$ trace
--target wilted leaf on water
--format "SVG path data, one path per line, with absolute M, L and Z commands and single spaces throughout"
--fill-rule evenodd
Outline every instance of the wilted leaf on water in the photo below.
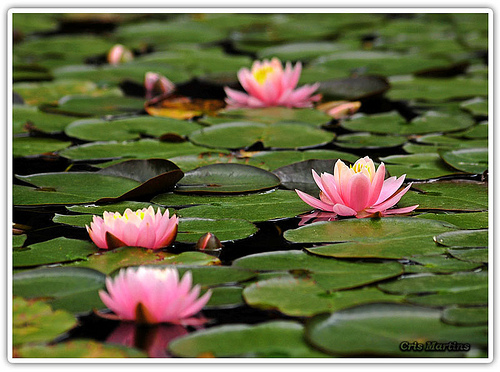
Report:
M 201 99 L 173 96 L 175 97 L 168 97 L 159 102 L 160 103 L 150 101 L 145 106 L 145 110 L 149 115 L 157 117 L 166 117 L 185 120 L 204 115 L 208 115 L 212 116 L 216 115 L 219 110 L 223 109 L 226 105 L 224 101 L 209 99 Z
M 26 300 L 19 297 L 14 297 L 12 308 L 12 327 L 13 345 L 16 346 L 33 343 L 46 343 L 52 341 L 53 339 L 77 325 L 77 319 L 72 315 L 62 310 L 53 311 L 49 305 L 42 301 L 30 300 Z

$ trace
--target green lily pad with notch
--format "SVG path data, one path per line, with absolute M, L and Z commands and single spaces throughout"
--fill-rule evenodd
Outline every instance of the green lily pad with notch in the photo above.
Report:
M 208 232 L 213 233 L 222 242 L 244 239 L 256 233 L 258 229 L 254 224 L 246 220 L 240 219 L 222 219 L 182 218 L 179 221 L 179 228 L 176 240 L 177 242 L 190 243 L 195 243 L 204 235 Z
M 199 357 L 203 356 L 220 357 L 273 357 L 316 358 L 328 356 L 308 345 L 303 339 L 303 327 L 299 322 L 279 320 L 266 322 L 255 325 L 236 324 L 217 326 L 191 333 L 186 336 L 173 340 L 169 345 L 169 350 L 175 357 Z
M 400 275 L 403 272 L 401 264 L 396 262 L 376 263 L 363 263 L 340 261 L 335 259 L 320 257 L 297 250 L 289 251 L 276 251 L 250 255 L 238 259 L 233 262 L 233 266 L 260 271 L 284 271 L 303 272 L 314 281 L 324 290 L 333 291 L 349 288 L 353 288 Z
M 468 262 L 477 263 L 488 263 L 489 256 L 489 252 L 488 248 L 476 248 L 454 249 L 448 249 L 447 252 L 454 257 L 460 260 Z
M 201 252 L 183 252 L 179 254 L 170 253 L 160 250 L 154 250 L 132 247 L 121 247 L 113 250 L 102 250 L 98 253 L 88 257 L 84 260 L 76 262 L 66 265 L 66 267 L 85 268 L 93 269 L 105 274 L 109 274 L 124 267 L 144 265 L 155 265 L 159 266 L 172 265 L 216 265 L 220 264 L 219 259 Z
M 378 302 L 402 302 L 403 296 L 388 295 L 375 288 L 366 288 L 360 289 L 339 291 L 328 294 L 311 279 L 309 279 L 279 277 L 265 280 L 261 280 L 244 288 L 243 295 L 246 303 L 253 307 L 266 310 L 270 309 L 277 310 L 286 315 L 291 316 L 310 316 L 324 312 L 334 312 L 346 308 L 362 304 Z
M 446 79 L 424 78 L 415 78 L 410 80 L 391 81 L 392 88 L 387 94 L 388 98 L 392 100 L 410 100 L 414 99 L 426 101 L 437 101 L 453 99 L 474 97 L 479 96 L 484 97 L 488 95 L 488 79 L 472 79 L 460 78 Z
M 100 309 L 105 308 L 98 295 L 98 291 L 104 287 L 105 283 L 105 275 L 98 271 L 86 268 L 64 267 L 54 267 L 29 270 L 16 273 L 12 276 L 13 284 L 13 295 L 31 299 L 43 299 L 54 309 L 62 309 L 74 313 L 90 312 L 93 308 Z
M 89 242 L 75 239 L 69 239 L 64 237 L 60 237 L 43 242 L 30 245 L 19 251 L 14 251 L 12 256 L 13 262 L 13 267 L 17 268 L 72 261 L 83 259 L 92 254 L 97 252 L 97 248 Z
M 28 300 L 18 297 L 14 297 L 12 307 L 12 340 L 13 346 L 17 347 L 25 344 L 50 342 L 58 336 L 68 331 L 77 325 L 77 319 L 71 314 L 62 310 L 54 310 L 48 305 L 42 301 Z
M 277 58 L 283 61 L 308 61 L 321 56 L 327 54 L 341 50 L 346 50 L 347 46 L 340 43 L 336 43 L 321 41 L 316 42 L 308 42 L 288 43 L 264 48 L 257 52 L 258 59 L 271 58 Z
M 477 124 L 478 125 L 473 126 L 462 132 L 459 132 L 451 134 L 450 135 L 457 137 L 463 137 L 469 139 L 487 139 L 489 135 L 488 123 L 489 122 L 485 121 Z
M 368 115 L 358 114 L 354 116 L 349 120 L 345 120 L 340 124 L 343 128 L 354 131 L 359 131 L 384 134 L 401 135 L 422 134 L 436 132 L 444 132 L 455 131 L 467 128 L 474 124 L 474 120 L 466 114 L 457 114 L 433 111 L 427 111 L 421 116 L 416 117 L 412 121 L 408 122 L 396 112 Z
M 413 351 L 400 349 L 404 341 L 411 345 L 415 341 L 425 346 L 426 342 L 448 343 L 452 340 L 458 343 L 485 346 L 488 338 L 486 327 L 458 327 L 441 322 L 441 311 L 400 304 L 368 304 L 330 314 L 320 314 L 307 321 L 305 333 L 307 341 L 315 347 L 336 356 L 354 357 L 358 356 L 425 357 L 453 357 L 464 356 L 465 350 L 461 352 L 440 351 Z
M 12 247 L 14 248 L 18 248 L 23 247 L 24 243 L 27 238 L 27 236 L 26 234 L 23 234 L 19 235 L 12 235 Z
M 86 80 L 59 79 L 48 82 L 37 82 L 17 83 L 13 85 L 13 91 L 21 96 L 26 103 L 30 105 L 53 104 L 57 103 L 62 97 L 70 95 L 112 96 L 120 95 L 120 91 L 107 88 L 101 88 L 93 82 Z
M 415 217 L 417 218 L 430 219 L 444 221 L 448 222 L 462 229 L 479 229 L 488 228 L 488 212 L 471 212 L 469 213 L 424 213 Z
M 132 347 L 115 344 L 111 344 L 103 343 L 92 340 L 77 339 L 49 346 L 43 345 L 23 346 L 17 350 L 18 354 L 21 358 L 146 358 L 147 356 L 144 352 Z
M 203 196 L 172 194 L 162 194 L 152 199 L 152 202 L 171 207 L 178 206 L 187 206 L 191 205 L 191 207 L 178 210 L 178 215 L 184 218 L 196 218 L 223 219 L 227 218 L 242 219 L 255 222 L 294 217 L 310 210 L 309 206 L 300 200 L 294 191 L 284 190 L 276 190 L 271 192 L 245 195 L 225 196 Z
M 475 116 L 488 116 L 488 100 L 481 97 L 479 97 L 463 102 L 460 106 L 461 108 Z
M 133 114 L 141 112 L 144 108 L 144 100 L 132 97 L 123 96 L 106 96 L 100 97 L 71 95 L 73 96 L 67 96 L 60 100 L 57 107 L 51 108 L 51 112 L 73 115 L 78 115 L 84 117 L 98 117 L 108 115 Z
M 40 155 L 48 153 L 52 153 L 57 152 L 71 146 L 72 143 L 67 141 L 61 141 L 53 138 L 35 137 L 15 137 L 12 141 L 12 153 L 14 157 L 24 157 Z
M 488 292 L 487 283 L 482 287 L 473 289 L 455 290 L 457 291 L 444 292 L 429 294 L 414 294 L 406 296 L 406 302 L 420 306 L 431 307 L 462 306 L 484 306 L 488 304 Z
M 489 155 L 488 148 L 484 147 L 485 148 L 476 148 L 460 149 L 448 151 L 439 151 L 439 154 L 445 162 L 454 168 L 465 172 L 477 174 L 481 174 L 488 169 L 488 159 Z
M 26 123 L 36 128 L 36 130 L 48 133 L 60 132 L 63 131 L 66 126 L 76 119 L 68 116 L 52 114 L 41 111 L 36 107 L 25 105 L 13 105 L 12 112 L 12 120 L 13 134 L 24 133 L 29 131 L 25 127 Z
M 488 307 L 451 307 L 444 309 L 442 317 L 442 321 L 446 323 L 461 326 L 468 326 L 487 325 L 488 321 Z
M 322 111 L 311 108 L 297 108 L 275 107 L 269 107 L 265 108 L 246 108 L 230 109 L 219 112 L 216 117 L 203 117 L 200 122 L 208 124 L 216 124 L 239 121 L 248 122 L 259 122 L 273 124 L 280 122 L 294 122 L 306 124 L 313 126 L 318 126 L 330 122 L 332 118 Z
M 464 271 L 470 271 L 482 266 L 481 263 L 466 262 L 444 255 L 432 256 L 412 257 L 411 260 L 419 264 L 417 265 L 405 265 L 404 270 L 405 274 L 416 273 L 441 273 L 445 274 Z
M 280 185 L 280 179 L 272 173 L 262 169 L 253 166 L 240 164 L 212 164 L 195 169 L 186 173 L 183 178 L 177 185 L 175 191 L 176 193 L 215 194 L 253 192 L 274 188 Z
M 399 176 L 406 173 L 406 178 L 421 180 L 441 177 L 452 174 L 462 173 L 454 170 L 446 165 L 438 154 L 434 153 L 417 153 L 419 154 L 401 155 L 393 155 L 379 158 L 386 164 L 387 171 L 392 175 Z
M 384 136 L 376 135 L 368 133 L 356 133 L 354 134 L 349 134 L 338 136 L 336 139 L 335 144 L 340 147 L 358 149 L 362 148 L 371 149 L 394 147 L 401 146 L 407 141 L 407 137 L 398 136 L 394 136 L 388 135 Z
M 116 198 L 124 194 L 130 190 L 140 185 L 140 183 L 134 180 L 121 177 L 115 177 L 89 172 L 68 172 L 66 173 L 44 173 L 25 176 L 15 176 L 18 178 L 35 186 L 34 188 L 25 186 L 14 185 L 13 190 L 13 195 L 14 205 L 66 204 L 85 203 L 90 203 L 103 198 Z
M 461 291 L 470 291 L 474 290 L 481 291 L 488 288 L 488 271 L 481 272 L 460 272 L 447 275 L 426 274 L 422 275 L 408 276 L 394 281 L 378 284 L 378 288 L 388 293 L 395 294 L 402 294 L 406 295 L 410 294 L 445 293 L 453 293 Z
M 115 158 L 126 159 L 141 159 L 158 158 L 169 159 L 177 156 L 197 154 L 202 152 L 211 151 L 208 148 L 196 146 L 189 142 L 173 143 L 162 142 L 155 139 L 142 139 L 137 141 L 126 141 L 120 142 L 116 141 L 102 142 L 96 142 L 72 147 L 60 152 L 61 156 L 78 161 L 96 159 L 111 159 Z
M 333 140 L 334 134 L 300 123 L 276 123 L 269 125 L 263 123 L 251 122 L 228 122 L 221 124 L 215 125 L 191 133 L 190 140 L 194 143 L 205 147 L 236 149 L 248 147 L 257 142 L 262 142 L 265 147 L 276 148 L 302 148 L 323 145 Z
M 390 76 L 393 75 L 403 75 L 417 73 L 420 71 L 438 67 L 446 67 L 450 63 L 443 58 L 429 57 L 419 54 L 403 54 L 391 52 L 377 51 L 358 50 L 356 51 L 341 51 L 327 55 L 324 55 L 312 62 L 311 66 L 323 67 L 329 71 L 332 77 L 346 77 L 350 75 L 354 72 L 361 71 L 365 74 Z
M 435 236 L 434 240 L 439 244 L 450 247 L 488 247 L 488 229 L 483 230 L 462 230 L 444 233 L 439 235 Z
M 345 258 L 351 257 L 399 259 L 416 255 L 432 255 L 444 253 L 445 249 L 437 245 L 433 240 L 433 236 L 440 233 L 457 229 L 454 225 L 445 222 L 401 217 L 393 217 L 378 219 L 346 219 L 337 221 L 323 222 L 316 223 L 291 230 L 287 230 L 284 234 L 285 239 L 294 243 L 336 243 L 328 245 L 306 248 L 308 252 L 318 256 Z
M 207 303 L 204 308 L 207 309 L 222 309 L 233 308 L 244 305 L 244 302 L 242 296 L 242 292 L 243 288 L 240 286 L 223 286 L 219 287 L 210 288 L 212 293 L 210 299 Z
M 129 118 L 113 120 L 93 119 L 81 120 L 75 121 L 66 127 L 65 132 L 68 136 L 88 141 L 109 141 L 113 140 L 120 141 L 138 139 L 145 135 L 156 137 L 160 137 L 164 134 L 176 134 L 181 136 L 185 136 L 201 127 L 197 124 L 192 122 L 174 119 L 148 116 L 137 116 Z
M 407 207 L 415 204 L 419 204 L 418 209 L 442 210 L 457 211 L 467 211 L 476 212 L 488 210 L 488 189 L 487 184 L 473 181 L 440 181 L 438 182 L 413 184 L 412 188 L 422 190 L 422 194 L 412 191 L 407 192 L 398 204 L 399 207 Z

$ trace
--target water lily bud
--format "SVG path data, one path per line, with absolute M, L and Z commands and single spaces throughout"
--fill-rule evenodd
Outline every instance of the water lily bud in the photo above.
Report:
M 107 57 L 108 61 L 109 64 L 114 65 L 119 65 L 119 64 L 131 61 L 134 57 L 132 51 L 120 44 L 116 44 L 118 45 L 113 46 L 109 52 Z
M 196 248 L 203 251 L 204 250 L 212 251 L 221 249 L 223 246 L 218 238 L 212 233 L 208 232 L 200 238 L 196 244 Z
M 144 84 L 146 92 L 146 98 L 149 99 L 158 95 L 166 95 L 173 92 L 175 89 L 175 84 L 170 81 L 169 79 L 164 76 L 157 73 L 151 72 L 147 72 L 145 75 L 145 80 Z

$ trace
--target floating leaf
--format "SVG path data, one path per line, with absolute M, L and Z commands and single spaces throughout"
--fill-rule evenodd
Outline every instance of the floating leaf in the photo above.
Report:
M 145 107 L 146 113 L 147 111 L 150 116 L 171 118 L 185 120 L 191 119 L 203 115 L 215 115 L 220 110 L 224 108 L 226 104 L 222 100 L 208 99 L 199 99 L 184 97 L 179 97 L 175 96 L 173 97 L 168 97 L 153 105 L 151 101 Z
M 66 126 L 76 119 L 69 116 L 57 115 L 44 112 L 35 107 L 24 105 L 13 105 L 12 112 L 12 118 L 13 134 L 23 133 L 28 131 L 28 128 L 50 133 L 63 131 Z
M 475 263 L 488 263 L 488 257 L 489 255 L 488 248 L 472 248 L 468 249 L 448 249 L 447 252 L 458 259 L 464 261 Z
M 45 242 L 33 244 L 26 247 L 20 251 L 14 251 L 12 257 L 13 263 L 13 267 L 24 267 L 72 261 L 84 259 L 91 254 L 96 252 L 97 248 L 89 242 L 75 239 L 69 239 L 64 237 L 60 237 Z
M 70 312 L 77 313 L 86 312 L 90 311 L 94 308 L 101 309 L 105 307 L 102 303 L 98 295 L 98 291 L 104 287 L 105 281 L 105 275 L 95 270 L 83 268 L 57 267 L 52 267 L 19 272 L 13 275 L 13 295 L 33 299 L 39 298 L 44 299 L 55 309 L 63 309 Z
M 400 304 L 375 304 L 360 306 L 331 314 L 317 315 L 306 324 L 306 340 L 317 348 L 338 356 L 375 356 L 420 357 L 446 357 L 461 356 L 470 349 L 470 344 L 483 345 L 487 344 L 487 333 L 485 327 L 457 327 L 440 322 L 441 311 Z M 469 345 L 465 350 L 442 351 L 438 348 L 428 350 L 433 346 L 428 346 L 427 342 L 448 344 L 450 340 Z M 405 349 L 406 341 L 408 345 L 421 344 L 422 350 Z
M 51 138 L 31 137 L 19 137 L 13 138 L 12 145 L 12 152 L 14 157 L 18 157 L 31 156 L 55 152 L 66 148 L 70 146 L 71 142 L 66 141 L 62 141 L 55 139 Z
M 32 343 L 48 342 L 77 325 L 77 321 L 74 316 L 62 310 L 53 311 L 50 306 L 41 301 L 26 300 L 18 297 L 14 297 L 12 308 L 12 342 L 14 346 Z
M 399 217 L 372 219 L 350 219 L 328 222 L 320 222 L 304 226 L 297 229 L 285 231 L 284 238 L 294 243 L 318 243 L 335 242 L 336 244 L 307 248 L 307 251 L 316 255 L 331 257 L 371 257 L 399 259 L 416 255 L 428 255 L 444 253 L 445 249 L 436 245 L 432 238 L 436 234 L 457 228 L 453 225 L 438 221 Z
M 239 164 L 214 164 L 198 168 L 186 173 L 183 179 L 177 186 L 175 191 L 178 193 L 237 193 L 257 191 L 268 189 L 276 187 L 280 184 L 279 178 L 269 172 L 259 168 L 247 165 Z
M 90 119 L 74 121 L 65 129 L 65 133 L 69 136 L 88 141 L 106 141 L 113 140 L 120 141 L 138 139 L 145 135 L 159 137 L 163 135 L 172 133 L 184 136 L 199 128 L 200 126 L 192 122 L 166 118 L 157 118 L 149 116 L 136 116 L 136 117 L 114 120 Z
M 218 357 L 293 357 L 297 358 L 312 357 L 325 357 L 326 355 L 310 347 L 303 339 L 303 327 L 300 323 L 291 321 L 266 322 L 256 325 L 249 325 L 239 324 L 218 326 L 205 330 L 198 331 L 172 341 L 169 345 L 169 349 L 176 357 L 201 357 L 205 356 Z
M 352 148 L 357 149 L 361 148 L 372 149 L 390 147 L 395 147 L 400 146 L 408 140 L 404 137 L 400 136 L 389 136 L 391 135 L 383 136 L 375 135 L 368 133 L 357 133 L 355 134 L 349 134 L 338 136 L 335 142 L 337 146 L 345 148 Z
M 23 234 L 19 235 L 12 235 L 12 247 L 15 248 L 19 248 L 23 246 L 26 239 L 27 239 L 27 235 L 26 234 Z
M 405 265 L 404 269 L 405 273 L 451 273 L 461 271 L 470 271 L 481 266 L 481 264 L 461 261 L 444 255 L 438 255 L 434 256 L 411 257 L 411 261 L 418 263 L 418 265 Z
M 57 108 L 53 108 L 51 111 L 58 113 L 77 115 L 89 117 L 93 117 L 109 115 L 116 115 L 128 113 L 137 113 L 143 110 L 144 100 L 132 97 L 120 96 L 92 97 L 74 95 L 76 96 L 67 96 L 60 100 Z
M 217 236 L 220 241 L 230 241 L 247 238 L 258 231 L 257 227 L 252 223 L 242 219 L 215 219 L 181 218 L 179 221 L 179 228 L 176 241 L 187 243 L 196 243 L 199 239 L 201 237 L 208 232 L 210 232 Z
M 404 196 L 398 204 L 398 206 L 403 207 L 419 204 L 418 209 L 470 211 L 484 211 L 488 210 L 488 189 L 485 183 L 470 181 L 442 181 L 425 184 L 423 183 L 413 184 L 413 188 L 423 191 L 420 193 L 410 191 Z
M 436 178 L 455 173 L 459 173 L 450 168 L 444 163 L 439 155 L 435 153 L 418 153 L 420 154 L 402 155 L 393 155 L 380 158 L 380 160 L 386 163 L 386 170 L 392 175 L 397 175 L 406 174 L 406 177 L 410 179 L 425 179 Z
M 193 132 L 190 136 L 190 140 L 194 143 L 203 146 L 218 148 L 225 148 L 234 149 L 247 147 L 257 142 L 262 142 L 265 147 L 278 148 L 299 148 L 315 146 L 330 142 L 333 138 L 334 134 L 300 123 L 277 123 L 270 125 L 254 122 L 230 122 L 216 125 Z
M 439 244 L 450 247 L 488 247 L 488 230 L 484 230 L 462 230 L 450 232 L 445 233 L 437 235 L 434 239 Z
M 205 306 L 206 309 L 233 308 L 238 306 L 245 305 L 242 297 L 242 287 L 238 286 L 224 286 L 218 287 L 211 288 L 212 294 L 209 301 Z
M 480 97 L 463 102 L 460 106 L 460 107 L 469 112 L 473 115 L 478 116 L 488 116 L 488 101 Z
M 488 148 L 472 148 L 468 149 L 463 149 L 448 151 L 440 151 L 439 154 L 443 160 L 454 168 L 466 172 L 480 174 L 487 170 L 488 170 L 488 157 L 489 155 Z
M 456 325 L 463 326 L 467 326 L 486 325 L 488 322 L 488 307 L 473 307 L 469 308 L 457 307 L 452 307 L 444 310 L 443 312 L 442 321 L 446 323 Z
M 469 213 L 425 213 L 415 216 L 418 218 L 431 219 L 449 222 L 450 223 L 462 229 L 475 229 L 488 228 L 488 212 L 471 212 Z
M 321 81 L 319 90 L 325 98 L 335 100 L 348 100 L 355 101 L 364 99 L 382 94 L 389 90 L 390 86 L 386 78 L 381 76 L 360 75 L 362 76 L 354 76 L 346 78 L 334 80 Z M 330 73 L 326 73 L 330 78 Z

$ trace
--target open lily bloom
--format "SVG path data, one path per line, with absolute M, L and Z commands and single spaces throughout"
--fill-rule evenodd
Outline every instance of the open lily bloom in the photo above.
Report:
M 211 290 L 207 291 L 203 296 L 199 297 L 200 289 L 199 285 L 192 287 L 192 273 L 188 270 L 180 280 L 177 268 L 169 268 L 161 269 L 141 266 L 137 269 L 131 268 L 122 269 L 114 278 L 107 277 L 106 282 L 107 291 L 101 290 L 99 295 L 104 304 L 117 315 L 120 320 L 151 324 L 161 323 L 184 324 L 182 325 L 198 324 L 205 319 L 193 318 L 205 305 L 210 300 Z
M 279 59 L 274 58 L 270 61 L 266 60 L 262 62 L 258 61 L 254 62 L 251 69 L 243 68 L 238 72 L 238 78 L 242 86 L 248 94 L 234 90 L 228 87 L 224 88 L 227 95 L 226 102 L 230 107 L 242 107 L 257 108 L 274 106 L 297 107 L 295 108 L 308 107 L 312 107 L 312 103 L 321 99 L 321 95 L 311 95 L 319 88 L 319 83 L 311 85 L 305 85 L 297 89 L 296 88 L 301 72 L 301 63 L 299 62 L 292 68 L 291 62 L 287 62 L 284 70 Z
M 175 89 L 175 84 L 168 79 L 164 76 L 157 73 L 151 72 L 147 72 L 145 75 L 145 79 L 144 84 L 146 92 L 146 98 L 149 99 L 155 96 L 160 95 L 166 95 L 172 93 Z
M 98 247 L 103 249 L 114 248 L 122 246 L 134 246 L 154 249 L 158 249 L 170 245 L 176 239 L 178 224 L 178 218 L 174 215 L 170 218 L 168 210 L 162 215 L 159 207 L 156 213 L 151 205 L 149 208 L 140 209 L 135 212 L 128 208 L 124 212 L 123 216 L 117 212 L 103 212 L 103 218 L 93 215 L 93 222 L 90 223 L 90 227 L 86 225 L 87 230 L 92 240 Z
M 340 159 L 335 163 L 334 174 L 324 173 L 320 176 L 312 169 L 313 178 L 321 191 L 319 200 L 299 190 L 295 190 L 302 200 L 313 207 L 324 211 L 333 212 L 342 216 L 355 216 L 359 218 L 363 218 L 378 214 L 384 215 L 408 213 L 416 209 L 419 205 L 396 209 L 388 209 L 394 206 L 409 189 L 411 184 L 404 188 L 400 189 L 406 175 L 397 178 L 391 177 L 385 180 L 385 166 L 382 162 L 376 171 L 373 161 L 368 156 L 357 160 L 353 166 L 348 167 Z

